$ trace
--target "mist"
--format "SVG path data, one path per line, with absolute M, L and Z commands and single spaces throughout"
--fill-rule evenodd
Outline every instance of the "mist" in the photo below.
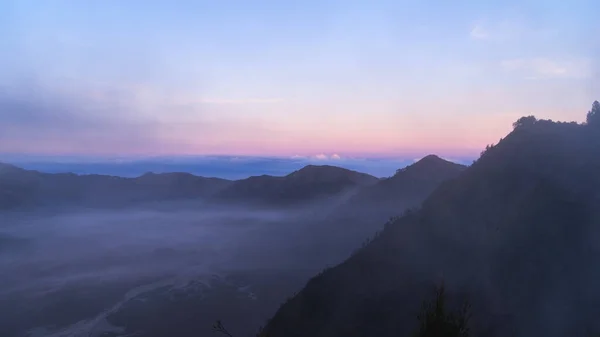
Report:
M 289 270 L 307 276 L 322 266 L 307 257 L 311 236 L 294 227 L 317 216 L 310 207 L 284 210 L 182 203 L 162 204 L 160 208 L 147 206 L 116 210 L 94 210 L 76 209 L 65 212 L 4 213 L 0 230 L 0 331 L 3 336 L 19 335 L 24 331 L 31 336 L 60 336 L 99 335 L 108 331 L 122 331 L 107 321 L 108 316 L 118 311 L 126 302 L 165 287 L 173 289 L 201 288 L 198 295 L 235 273 L 274 270 L 280 271 Z M 241 285 L 241 292 L 251 291 Z M 300 253 L 305 248 L 307 254 Z
M 307 166 L 284 177 L 262 176 L 236 181 L 219 180 L 174 173 L 165 175 L 149 174 L 136 178 L 40 173 L 5 164 L 4 208 L 0 228 L 0 336 L 149 336 L 195 336 L 209 334 L 214 320 L 223 319 L 234 335 L 249 335 L 265 323 L 288 298 L 299 291 L 314 275 L 347 259 L 384 227 L 385 221 L 418 204 L 442 182 L 458 175 L 466 168 L 434 156 L 428 156 L 388 178 L 383 179 L 333 166 Z

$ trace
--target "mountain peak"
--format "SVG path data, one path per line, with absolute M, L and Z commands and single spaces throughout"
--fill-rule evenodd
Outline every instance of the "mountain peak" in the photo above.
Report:
M 375 184 L 379 179 L 370 175 L 335 166 L 325 165 L 308 165 L 285 176 L 256 176 L 236 181 L 229 187 L 220 193 L 217 198 L 232 198 L 254 200 L 270 203 L 285 203 L 306 202 L 316 197 L 335 196 L 342 192 L 356 187 Z
M 361 185 L 375 183 L 378 179 L 368 174 L 358 172 L 340 167 L 328 165 L 316 165 L 310 164 L 288 175 L 287 177 L 293 179 L 300 179 L 307 182 L 310 181 L 314 182 L 319 181 L 323 182 L 328 181 L 348 180 Z
M 448 160 L 442 158 L 437 155 L 433 154 L 430 154 L 420 159 L 413 164 L 418 166 L 423 165 L 442 165 L 447 164 L 458 165 L 460 165 L 455 163 Z
M 412 164 L 398 170 L 395 176 L 401 173 L 408 172 L 413 172 L 423 174 L 439 172 L 444 170 L 461 171 L 466 168 L 466 166 L 449 161 L 442 158 L 434 154 L 431 154 L 426 156 Z
M 291 174 L 296 173 L 303 172 L 301 173 L 320 172 L 332 172 L 336 171 L 338 172 L 349 171 L 349 170 L 339 167 L 328 165 L 319 165 L 309 164 Z
M 427 162 L 434 161 L 432 162 L 439 161 L 443 161 L 447 162 L 447 160 L 445 160 L 438 156 L 434 154 L 430 154 L 420 159 L 418 162 Z

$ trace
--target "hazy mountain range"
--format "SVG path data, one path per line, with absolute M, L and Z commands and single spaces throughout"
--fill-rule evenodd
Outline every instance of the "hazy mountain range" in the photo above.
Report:
M 6 162 L 26 169 L 49 173 L 59 173 L 70 172 L 81 175 L 92 174 L 110 175 L 133 178 L 150 171 L 156 173 L 185 172 L 204 177 L 216 177 L 233 180 L 245 179 L 251 176 L 268 175 L 283 176 L 309 165 L 327 165 L 336 166 L 381 177 L 391 176 L 399 168 L 413 163 L 420 156 L 409 154 L 391 157 L 366 157 L 356 158 L 345 156 L 329 156 L 321 154 L 316 156 L 269 157 L 253 156 L 170 156 L 143 158 L 133 157 L 97 157 L 75 156 L 60 157 L 52 156 L 13 155 L 0 153 L 0 162 Z M 472 156 L 458 156 L 447 159 L 459 163 L 470 163 L 477 157 Z
M 26 170 L 7 164 L 0 165 L 0 216 L 0 336 L 207 336 L 214 320 L 223 319 L 235 336 L 246 335 L 267 321 L 259 336 L 279 337 L 380 336 L 411 336 L 419 327 L 419 307 L 437 285 L 444 284 L 450 309 L 467 299 L 472 305 L 469 335 L 538 337 L 587 336 L 600 332 L 600 174 L 600 104 L 595 103 L 586 123 L 560 123 L 528 116 L 516 121 L 512 133 L 484 150 L 478 160 L 468 167 L 430 155 L 384 179 L 338 167 L 309 165 L 284 176 L 258 176 L 237 180 L 198 177 L 187 173 L 147 174 L 134 178 L 95 175 L 51 174 Z
M 207 197 L 228 186 L 231 182 L 223 179 L 198 177 L 185 173 L 145 174 L 137 178 L 128 178 L 99 175 L 77 175 L 69 173 L 59 174 L 51 174 L 21 169 L 11 165 L 0 164 L 0 209 L 7 209 L 21 207 L 50 206 L 59 206 L 66 205 L 91 207 L 114 206 L 122 206 L 137 202 L 166 200 L 173 199 Z
M 383 226 L 384 220 L 420 203 L 440 182 L 458 175 L 466 168 L 434 156 L 429 156 L 385 179 L 330 165 L 309 165 L 284 176 L 263 175 L 237 180 L 199 177 L 188 173 L 147 173 L 135 178 L 64 173 L 43 173 L 6 164 L 0 165 L 0 204 L 3 221 L 0 228 L 0 305 L 0 336 L 111 336 L 143 332 L 144 336 L 188 336 L 207 335 L 215 318 L 225 318 L 233 330 L 242 333 L 253 330 L 270 316 L 284 299 L 302 286 L 309 276 L 325 266 L 340 262 Z
M 435 161 L 446 162 L 438 157 L 430 156 L 422 160 L 406 173 L 382 181 L 370 175 L 330 165 L 310 165 L 284 176 L 261 175 L 238 180 L 200 177 L 187 173 L 148 173 L 135 178 L 129 178 L 94 174 L 88 175 L 80 175 L 69 173 L 57 173 L 53 174 L 24 169 L 8 164 L 0 163 L 0 209 L 46 206 L 118 207 L 129 206 L 137 203 L 189 199 L 217 202 L 260 203 L 266 205 L 276 205 L 293 204 L 312 201 L 320 197 L 331 197 L 346 193 L 354 193 L 362 188 L 374 185 L 372 189 L 364 192 L 366 197 L 371 193 L 384 193 L 391 188 L 389 197 L 393 198 L 395 185 L 398 193 L 412 194 L 409 184 L 427 189 L 452 175 L 443 168 L 437 168 Z M 426 182 L 409 176 L 422 165 L 427 171 L 422 174 L 427 175 Z M 464 166 L 455 164 L 458 169 Z

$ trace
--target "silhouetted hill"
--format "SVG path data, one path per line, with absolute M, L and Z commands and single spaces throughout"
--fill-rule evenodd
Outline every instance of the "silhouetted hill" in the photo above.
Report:
M 194 198 L 210 196 L 228 186 L 233 182 L 219 178 L 209 178 L 196 176 L 189 173 L 165 173 L 159 174 L 151 173 L 147 173 L 135 179 L 136 184 L 154 193 L 158 193 L 160 198 Z
M 347 193 L 331 202 L 318 203 L 312 210 L 319 208 L 314 217 L 296 228 L 298 237 L 311 237 L 302 245 L 295 243 L 297 255 L 308 261 L 313 261 L 311 265 L 326 265 L 337 264 L 348 256 L 370 237 L 383 228 L 383 223 L 391 217 L 400 215 L 407 209 L 418 207 L 429 194 L 444 181 L 455 178 L 464 170 L 465 166 L 446 161 L 436 156 L 429 156 L 405 168 L 401 169 L 392 177 L 378 180 L 375 184 L 370 184 L 356 189 L 351 193 Z
M 348 202 L 350 209 L 360 208 L 359 204 L 366 203 L 376 203 L 372 206 L 376 207 L 383 211 L 388 208 L 397 212 L 394 214 L 386 214 L 390 212 L 385 211 L 386 218 L 392 215 L 399 215 L 404 209 L 414 207 L 420 206 L 421 202 L 436 188 L 444 181 L 455 178 L 466 169 L 466 166 L 447 161 L 435 155 L 429 155 L 414 163 L 404 168 L 398 170 L 394 176 L 379 181 L 374 185 L 364 188 Z
M 38 176 L 36 172 L 28 171 L 24 170 L 12 165 L 0 163 L 0 209 L 8 209 L 17 207 L 27 202 L 31 195 L 35 193 L 36 186 L 38 182 Z
M 185 173 L 177 173 L 157 174 L 149 173 L 137 178 L 128 178 L 100 175 L 78 175 L 70 173 L 51 174 L 22 169 L 8 164 L 0 164 L 0 209 L 11 209 L 21 207 L 50 206 L 64 206 L 69 205 L 90 207 L 103 206 L 126 206 L 138 202 L 142 202 L 181 199 L 202 198 L 213 194 L 230 184 L 229 180 L 200 177 Z
M 452 301 L 468 296 L 473 305 L 472 336 L 525 336 L 530 337 L 587 336 L 600 330 L 600 207 L 600 128 L 597 122 L 585 124 L 557 123 L 528 117 L 515 123 L 515 130 L 495 146 L 488 147 L 479 160 L 454 179 L 444 183 L 425 200 L 421 209 L 411 212 L 387 224 L 382 233 L 342 264 L 327 270 L 310 280 L 303 290 L 284 304 L 272 319 L 265 330 L 268 337 L 291 336 L 321 337 L 344 336 L 408 336 L 417 329 L 416 315 L 423 300 L 428 298 L 434 285 L 443 281 Z
M 360 187 L 367 186 L 377 183 L 378 179 L 367 174 L 361 173 L 338 167 L 325 165 L 321 166 L 309 165 L 286 176 L 278 177 L 265 175 L 252 177 L 236 181 L 218 194 L 218 199 L 222 200 L 252 202 L 272 204 L 288 204 L 308 201 L 314 198 L 332 196 Z
M 13 173 L 21 171 L 25 171 L 24 170 L 13 165 L 0 162 L 0 175 L 4 175 Z
M 212 200 L 225 201 L 260 202 L 277 205 L 311 201 L 315 198 L 332 196 L 376 183 L 378 179 L 370 175 L 332 166 L 321 166 L 309 165 L 284 177 L 262 175 L 232 182 L 224 179 L 199 177 L 188 173 L 166 173 L 160 174 L 148 173 L 136 178 L 129 178 L 100 175 L 78 175 L 70 173 L 50 174 L 23 169 L 3 163 L 0 167 L 0 209 L 8 209 L 25 206 L 46 206 L 75 204 L 89 207 L 104 206 L 127 206 L 137 202 L 141 202 L 216 197 Z

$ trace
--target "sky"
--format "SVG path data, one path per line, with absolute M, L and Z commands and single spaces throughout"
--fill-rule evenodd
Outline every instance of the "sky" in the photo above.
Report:
M 445 1 L 389 0 L 321 0 L 287 1 L 263 0 L 176 1 L 128 0 L 53 1 L 1 0 L 0 11 L 0 160 L 13 156 L 74 157 L 108 157 L 205 156 L 303 158 L 330 160 L 389 158 L 413 159 L 432 153 L 448 158 L 476 158 L 485 145 L 494 143 L 510 131 L 512 122 L 524 115 L 567 121 L 583 121 L 594 100 L 600 98 L 600 39 L 599 2 L 594 0 Z

